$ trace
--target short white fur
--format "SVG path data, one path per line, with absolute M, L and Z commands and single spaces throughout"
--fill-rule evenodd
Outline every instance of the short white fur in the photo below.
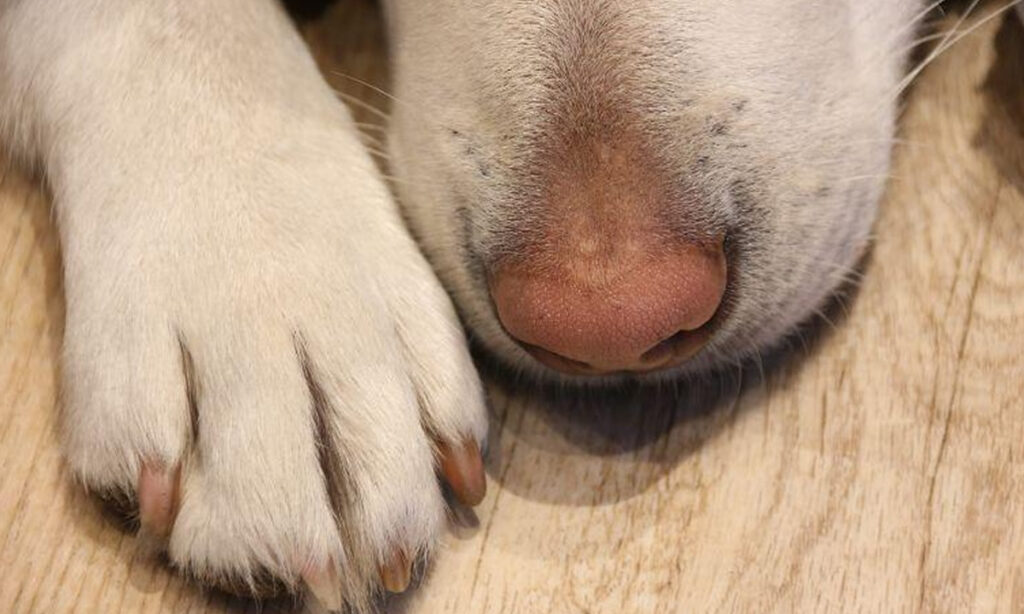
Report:
M 337 562 L 349 603 L 365 608 L 376 568 L 394 545 L 429 554 L 441 530 L 445 507 L 434 473 L 430 435 L 484 439 L 487 427 L 482 394 L 447 287 L 475 338 L 506 363 L 541 378 L 552 376 L 503 333 L 465 246 L 484 260 L 516 223 L 514 169 L 542 120 L 534 113 L 550 94 L 549 61 L 561 48 L 560 32 L 594 16 L 609 16 L 626 40 L 655 60 L 639 78 L 658 85 L 634 91 L 637 107 L 665 109 L 652 128 L 678 136 L 680 168 L 704 151 L 711 167 L 695 175 L 707 195 L 705 216 L 743 231 L 741 279 L 733 310 L 702 357 L 674 376 L 715 368 L 775 346 L 834 292 L 864 251 L 886 177 L 896 118 L 896 91 L 924 4 L 919 0 L 753 0 L 510 0 L 389 0 L 386 4 L 394 54 L 396 98 L 390 143 L 400 200 L 429 265 L 401 221 L 395 202 L 360 142 L 352 119 L 323 81 L 291 22 L 272 0 L 7 0 L 0 4 L 0 139 L 24 162 L 41 164 L 52 190 L 63 250 L 67 312 L 63 367 L 65 452 L 71 469 L 90 489 L 132 492 L 143 459 L 184 466 L 184 498 L 169 542 L 172 561 L 209 582 L 228 576 L 250 580 L 262 569 L 293 585 L 304 565 Z M 335 519 L 324 486 L 303 355 L 328 402 L 331 435 L 358 499 Z M 192 432 L 182 353 L 192 359 L 198 396 L 198 436 Z M 718 143 L 702 129 L 709 118 L 729 122 L 731 136 Z

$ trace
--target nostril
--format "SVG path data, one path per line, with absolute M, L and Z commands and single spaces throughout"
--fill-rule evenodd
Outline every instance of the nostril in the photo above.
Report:
M 696 330 L 683 330 L 664 340 L 645 352 L 640 358 L 640 365 L 646 370 L 658 369 L 676 365 L 688 360 L 697 354 L 706 344 L 711 334 L 710 325 L 706 324 Z
M 545 365 L 561 372 L 576 375 L 599 375 L 620 372 L 646 373 L 670 368 L 679 365 L 695 356 L 706 345 L 712 333 L 710 323 L 700 328 L 689 331 L 683 330 L 664 340 L 645 352 L 631 364 L 623 364 L 613 368 L 599 366 L 571 358 L 536 345 L 520 342 L 521 347 Z
M 540 362 L 549 367 L 561 372 L 573 375 L 596 375 L 605 372 L 585 362 L 579 361 L 535 345 L 519 342 L 520 346 Z

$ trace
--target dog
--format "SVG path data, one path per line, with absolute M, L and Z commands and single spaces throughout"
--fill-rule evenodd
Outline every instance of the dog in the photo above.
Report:
M 384 1 L 395 79 L 389 146 L 394 192 L 370 158 L 347 111 L 323 81 L 285 10 L 273 0 L 5 0 L 0 3 L 0 138 L 19 159 L 42 168 L 52 192 L 62 247 L 66 297 L 63 445 L 68 465 L 89 490 L 136 502 L 141 528 L 187 575 L 247 592 L 308 589 L 327 609 L 367 609 L 376 590 L 404 591 L 412 563 L 432 555 L 447 509 L 437 472 L 462 504 L 475 505 L 484 497 L 485 401 L 462 328 L 497 362 L 532 379 L 593 385 L 694 377 L 769 350 L 817 312 L 849 277 L 866 249 L 890 160 L 900 93 L 914 76 L 908 59 L 922 22 L 938 5 L 920 0 L 697 0 L 574 0 Z

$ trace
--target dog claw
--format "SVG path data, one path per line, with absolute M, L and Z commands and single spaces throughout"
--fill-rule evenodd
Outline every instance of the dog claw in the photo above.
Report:
M 180 484 L 180 467 L 176 466 L 170 470 L 155 463 L 144 463 L 140 469 L 137 491 L 138 496 L 140 527 L 139 532 L 143 539 L 163 541 L 170 534 L 178 507 Z
M 462 504 L 472 507 L 478 505 L 483 499 L 486 493 L 486 480 L 480 448 L 475 440 L 469 440 L 460 447 L 454 448 L 444 442 L 439 444 L 441 471 L 456 497 Z
M 342 593 L 339 579 L 333 562 L 328 561 L 327 565 L 321 569 L 304 571 L 302 575 L 302 579 L 308 590 L 319 603 L 327 610 L 332 612 L 341 610 L 342 604 Z
M 411 578 L 411 563 L 403 551 L 399 549 L 395 551 L 390 561 L 383 566 L 380 571 L 382 583 L 385 589 L 392 593 L 402 593 L 408 588 Z

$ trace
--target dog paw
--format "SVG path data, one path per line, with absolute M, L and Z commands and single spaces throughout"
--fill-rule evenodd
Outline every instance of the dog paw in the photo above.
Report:
M 403 590 L 409 581 L 411 564 L 429 556 L 446 518 L 439 472 L 464 504 L 478 504 L 485 490 L 480 449 L 487 431 L 483 395 L 452 305 L 407 232 L 371 161 L 351 133 L 318 126 L 283 139 L 247 143 L 218 153 L 217 164 L 177 166 L 173 153 L 162 166 L 122 159 L 121 172 L 62 190 L 62 211 L 93 211 L 63 220 L 67 307 L 65 347 L 64 448 L 70 468 L 90 490 L 125 494 L 138 504 L 141 530 L 165 546 L 174 565 L 201 581 L 259 594 L 269 586 L 298 592 L 303 584 L 330 609 L 366 606 L 378 589 Z

